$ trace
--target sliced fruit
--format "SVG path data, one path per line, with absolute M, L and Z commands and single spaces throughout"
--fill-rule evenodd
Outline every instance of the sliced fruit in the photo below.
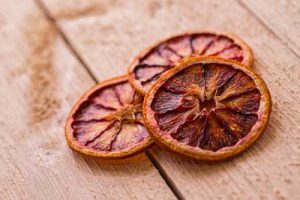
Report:
M 65 129 L 66 138 L 68 143 L 71 148 L 81 153 L 92 156 L 104 158 L 121 158 L 133 155 L 141 151 L 152 144 L 152 141 L 144 125 L 142 117 L 142 104 L 143 98 L 138 94 L 137 94 L 129 83 L 127 76 L 122 76 L 100 83 L 83 95 L 73 108 L 67 119 Z
M 231 34 L 202 32 L 195 32 L 193 33 L 187 33 L 174 36 L 161 41 L 146 49 L 137 56 L 129 66 L 129 81 L 139 93 L 145 95 L 146 93 L 159 77 L 167 71 L 187 58 L 191 56 L 204 56 L 211 55 L 233 60 L 239 62 L 248 67 L 251 67 L 253 60 L 253 55 L 250 47 L 237 37 Z
M 262 79 L 250 69 L 236 62 L 215 57 L 191 57 L 159 78 L 146 95 L 143 106 L 143 114 L 145 123 L 148 130 L 156 141 L 169 149 L 181 154 L 195 159 L 212 161 L 225 159 L 238 154 L 249 146 L 262 134 L 268 123 L 271 110 L 271 98 L 267 87 Z

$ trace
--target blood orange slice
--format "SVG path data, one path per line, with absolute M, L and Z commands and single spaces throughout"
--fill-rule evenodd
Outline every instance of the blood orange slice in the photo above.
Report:
M 142 117 L 142 104 L 143 98 L 135 92 L 131 85 L 129 84 L 127 76 L 122 76 L 100 83 L 83 95 L 73 108 L 68 117 L 65 128 L 66 139 L 70 147 L 78 152 L 97 157 L 108 158 L 121 158 L 130 156 L 148 147 L 152 142 L 150 137 L 144 125 Z
M 211 55 L 233 60 L 241 63 L 246 66 L 251 67 L 253 60 L 253 55 L 251 50 L 246 43 L 233 34 L 202 32 L 196 32 L 194 33 L 187 33 L 178 35 L 162 40 L 141 52 L 132 62 L 129 67 L 129 81 L 139 93 L 145 95 L 148 90 L 163 73 L 172 68 L 183 60 L 190 56 L 206 56 Z
M 243 66 L 239 63 L 214 57 L 204 57 L 200 58 L 191 58 L 171 70 L 160 78 L 156 83 L 149 91 L 145 97 L 143 108 L 143 114 L 146 126 L 151 135 L 162 145 L 176 152 L 196 159 L 209 161 L 226 159 L 238 154 L 250 145 L 262 134 L 268 123 L 271 107 L 271 100 L 269 92 L 263 80 L 250 69 Z

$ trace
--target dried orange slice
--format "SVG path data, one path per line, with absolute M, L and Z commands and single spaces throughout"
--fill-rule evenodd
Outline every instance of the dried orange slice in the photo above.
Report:
M 143 115 L 146 126 L 151 135 L 162 145 L 176 152 L 196 159 L 213 161 L 225 159 L 238 154 L 250 145 L 262 134 L 268 123 L 271 107 L 271 100 L 269 92 L 263 80 L 250 69 L 243 66 L 239 63 L 214 57 L 204 57 L 200 58 L 191 58 L 172 69 L 167 73 L 161 77 L 149 91 L 145 97 L 143 108 Z
M 71 148 L 81 153 L 92 156 L 104 158 L 121 158 L 130 156 L 141 151 L 150 145 L 151 145 L 152 141 L 144 125 L 142 117 L 142 106 L 143 98 L 135 92 L 131 85 L 129 84 L 127 76 L 121 76 L 98 84 L 81 97 L 81 98 L 72 109 L 67 119 L 65 129 L 66 138 L 68 143 Z
M 139 93 L 145 95 L 148 90 L 163 73 L 172 68 L 183 60 L 190 56 L 216 56 L 237 61 L 249 67 L 253 64 L 253 55 L 249 46 L 236 36 L 232 34 L 205 32 L 196 32 L 194 33 L 186 33 L 178 35 L 162 40 L 141 52 L 132 62 L 129 67 L 129 81 Z

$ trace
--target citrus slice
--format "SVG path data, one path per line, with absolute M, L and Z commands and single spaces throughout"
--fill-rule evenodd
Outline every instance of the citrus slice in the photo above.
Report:
M 249 46 L 236 36 L 232 34 L 205 32 L 196 32 L 194 33 L 187 33 L 178 35 L 162 40 L 141 52 L 132 62 L 129 67 L 129 81 L 139 93 L 145 95 L 148 90 L 163 73 L 172 68 L 183 60 L 190 56 L 215 56 L 233 60 L 241 63 L 246 66 L 251 67 L 253 60 L 253 55 Z
M 191 58 L 172 69 L 162 76 L 148 92 L 145 97 L 143 108 L 143 114 L 145 123 L 148 130 L 157 142 L 170 149 L 178 153 L 191 157 L 195 159 L 212 161 L 225 159 L 238 154 L 254 142 L 263 132 L 267 125 L 271 109 L 271 98 L 267 87 L 262 79 L 250 69 L 236 62 L 215 57 Z
M 142 117 L 142 104 L 143 98 L 135 92 L 131 85 L 129 84 L 127 76 L 121 76 L 98 84 L 81 97 L 71 111 L 67 119 L 65 129 L 66 138 L 68 143 L 71 148 L 81 153 L 92 156 L 106 158 L 121 158 L 130 156 L 141 151 L 153 143 L 144 125 Z

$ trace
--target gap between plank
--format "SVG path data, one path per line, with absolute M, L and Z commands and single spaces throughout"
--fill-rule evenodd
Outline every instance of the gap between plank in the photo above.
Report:
M 56 29 L 68 48 L 69 48 L 71 52 L 79 62 L 85 69 L 94 81 L 95 83 L 99 82 L 97 78 L 94 75 L 88 66 L 79 55 L 67 37 L 60 28 L 57 24 L 55 20 L 51 15 L 49 11 L 46 7 L 41 0 L 34 0 L 38 6 L 44 14 L 46 18 Z M 180 200 L 184 198 L 180 191 L 179 191 L 177 187 L 160 164 L 148 150 L 145 153 L 149 160 L 159 173 L 162 178 L 170 189 L 176 198 Z
M 160 164 L 149 151 L 150 150 L 146 150 L 145 153 L 159 173 L 164 180 L 165 182 L 171 190 L 176 197 L 177 199 L 181 200 L 185 199 L 182 194 L 179 190 L 176 185 L 173 181 L 168 175 L 168 174 Z
M 51 23 L 62 38 L 71 52 L 79 62 L 85 69 L 87 72 L 96 83 L 98 83 L 99 82 L 97 78 L 94 75 L 88 66 L 83 60 L 77 53 L 74 47 L 72 46 L 70 41 L 69 40 L 59 27 L 56 22 L 54 18 L 53 18 L 48 10 L 44 4 L 39 0 L 33 0 L 35 1 L 37 5 L 45 16 L 47 20 Z
M 298 55 L 298 53 L 292 48 L 288 45 L 288 42 L 285 42 L 280 36 L 276 34 L 276 32 L 263 21 L 259 16 L 254 13 L 256 12 L 253 12 L 251 8 L 246 5 L 242 0 L 237 0 L 238 4 L 245 10 L 249 13 L 261 24 L 273 35 L 285 46 L 298 58 L 300 59 L 300 55 Z

